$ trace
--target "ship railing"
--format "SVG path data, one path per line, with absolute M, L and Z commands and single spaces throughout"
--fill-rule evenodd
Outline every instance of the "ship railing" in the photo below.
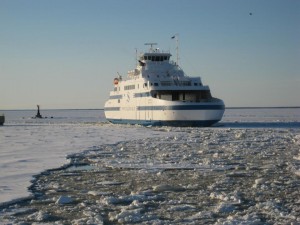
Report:
M 193 91 L 208 91 L 209 89 L 209 87 L 207 86 L 188 86 L 190 87 L 184 86 L 176 86 L 176 88 L 175 89 L 174 85 L 172 86 L 151 86 L 151 90 L 156 91 L 182 91 L 186 92 Z

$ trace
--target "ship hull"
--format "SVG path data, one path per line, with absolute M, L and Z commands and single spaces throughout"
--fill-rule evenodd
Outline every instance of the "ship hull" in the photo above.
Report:
M 112 123 L 119 124 L 137 124 L 147 126 L 151 125 L 154 126 L 188 126 L 207 127 L 212 125 L 220 121 L 224 113 L 224 109 L 225 107 L 223 101 L 220 100 L 209 103 L 199 103 L 173 102 L 166 101 L 154 99 L 153 100 L 149 99 L 152 104 L 137 106 L 129 104 L 114 107 L 109 101 L 105 105 L 105 115 L 108 121 Z
M 211 126 L 219 121 L 220 120 L 203 120 L 205 121 L 199 120 L 201 121 L 193 120 L 179 120 L 175 121 L 169 120 L 171 121 L 163 120 L 165 121 L 159 120 L 156 121 L 154 120 L 149 121 L 145 120 L 136 120 L 118 119 L 108 119 L 108 121 L 114 124 L 126 124 L 148 126 L 166 126 L 185 127 L 207 127 Z

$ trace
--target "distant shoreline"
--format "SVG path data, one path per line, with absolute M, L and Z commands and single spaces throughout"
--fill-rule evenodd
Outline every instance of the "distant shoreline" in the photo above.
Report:
M 295 109 L 300 108 L 300 106 L 283 106 L 265 107 L 259 107 L 253 106 L 255 107 L 225 107 L 225 109 L 289 109 L 287 108 Z M 36 111 L 36 109 L 0 109 L 0 111 Z M 75 110 L 99 110 L 103 111 L 105 109 L 86 109 L 82 108 L 84 109 L 43 109 L 43 111 L 46 110 Z

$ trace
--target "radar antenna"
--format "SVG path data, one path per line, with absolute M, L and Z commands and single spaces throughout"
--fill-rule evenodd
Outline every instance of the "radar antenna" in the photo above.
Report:
M 153 45 L 157 45 L 157 43 L 145 43 L 145 45 L 150 45 L 150 50 L 153 51 Z

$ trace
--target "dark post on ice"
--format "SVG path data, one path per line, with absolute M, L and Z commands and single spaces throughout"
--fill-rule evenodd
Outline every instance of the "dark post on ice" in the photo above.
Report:
M 35 117 L 36 118 L 43 118 L 41 114 L 40 113 L 40 107 L 41 106 L 37 105 L 37 113 Z

